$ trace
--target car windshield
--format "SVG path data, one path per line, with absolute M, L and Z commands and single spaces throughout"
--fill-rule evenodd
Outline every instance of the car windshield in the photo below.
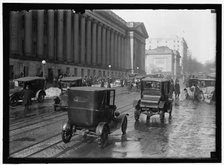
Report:
M 15 88 L 16 87 L 24 87 L 24 82 L 20 81 L 14 81 Z
M 149 89 L 158 89 L 159 91 L 160 87 L 160 82 L 157 82 L 154 81 L 150 82 L 145 82 L 144 84 L 144 88 Z

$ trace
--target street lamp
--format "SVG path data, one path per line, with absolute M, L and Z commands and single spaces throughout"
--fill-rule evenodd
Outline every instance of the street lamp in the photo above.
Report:
M 112 76 L 110 76 L 108 80 L 108 88 L 111 88 L 110 83 L 110 77 Z M 111 75 L 111 65 L 108 65 L 110 74 Z
M 42 65 L 43 77 L 45 77 L 45 67 L 46 61 L 44 60 L 42 60 Z
M 139 75 L 139 67 L 137 67 L 137 72 Z

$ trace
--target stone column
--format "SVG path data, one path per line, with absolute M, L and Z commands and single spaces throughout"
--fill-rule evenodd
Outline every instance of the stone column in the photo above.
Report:
M 92 30 L 92 61 L 93 65 L 96 65 L 96 57 L 97 59 L 96 54 L 96 41 L 97 43 L 96 38 L 96 23 L 97 22 L 93 21 Z
M 90 65 L 91 65 L 91 60 L 92 62 L 91 57 L 92 51 L 91 44 L 92 40 L 91 39 L 91 21 L 89 18 L 87 21 L 87 38 L 86 36 L 87 40 L 87 64 Z
M 107 55 L 106 60 L 106 65 L 109 66 L 107 65 L 111 64 L 110 55 L 111 51 L 110 53 L 111 44 L 110 40 L 111 42 L 110 37 L 110 31 L 108 28 L 106 32 L 107 33 L 106 38 L 106 57 Z
M 66 13 L 66 56 L 67 62 L 73 62 L 73 59 L 71 51 L 72 50 L 71 43 L 72 45 L 71 34 L 72 34 L 71 31 L 71 18 L 72 18 L 71 16 L 72 12 L 71 10 L 67 10 Z
M 37 10 L 37 57 L 41 58 L 42 60 L 44 57 L 43 49 L 44 45 L 44 10 Z
M 48 10 L 48 58 L 52 60 L 54 59 L 54 10 Z
M 101 65 L 102 56 L 101 47 L 102 47 L 101 40 L 101 25 L 99 22 L 97 29 L 97 64 L 100 65 Z
M 102 26 L 102 65 L 105 66 L 106 64 L 106 31 L 105 26 Z
M 10 14 L 10 53 L 12 54 L 16 54 L 20 53 L 18 51 L 19 47 L 18 42 L 18 31 L 19 33 L 18 28 L 19 27 L 18 24 L 19 12 L 11 11 Z
M 81 16 L 81 30 L 80 28 L 81 32 L 81 64 L 85 64 L 86 57 L 85 56 L 85 45 L 86 47 L 85 42 L 85 34 L 86 36 L 85 32 L 86 28 L 85 25 L 85 21 L 86 21 L 84 16 Z
M 120 60 L 121 54 L 121 37 L 122 36 L 118 35 L 118 57 L 117 55 L 118 60 L 117 61 L 119 62 L 117 63 L 118 65 L 119 70 L 121 67 L 121 58 Z
M 120 58 L 121 64 L 121 69 L 125 68 L 124 67 L 124 58 L 123 60 L 124 54 L 124 39 L 122 35 L 121 37 L 121 54 Z
M 59 58 L 56 58 L 60 61 L 63 61 L 63 43 L 64 45 L 63 40 L 63 17 L 64 13 L 63 12 L 65 11 L 61 10 L 58 10 L 58 38 L 57 42 L 58 40 L 57 47 L 57 57 Z
M 32 12 L 30 11 L 26 12 L 28 11 L 25 11 L 25 55 L 28 56 L 32 56 Z
M 74 50 L 73 48 L 74 52 L 74 61 L 75 63 L 79 63 L 80 62 L 79 53 L 79 16 L 78 14 L 74 14 L 74 27 L 73 25 L 74 31 L 73 29 L 74 33 Z
M 117 69 L 118 65 L 118 36 L 117 32 L 115 32 L 115 36 L 114 45 L 115 54 L 114 55 L 114 65 Z
M 110 51 L 111 49 L 110 57 L 110 61 L 113 68 L 114 68 L 114 31 L 111 30 L 111 47 Z

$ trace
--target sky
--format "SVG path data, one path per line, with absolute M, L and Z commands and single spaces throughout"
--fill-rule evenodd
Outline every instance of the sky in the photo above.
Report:
M 150 39 L 153 38 L 160 38 L 164 37 L 177 36 L 184 37 L 187 43 L 188 47 L 192 54 L 193 59 L 194 58 L 201 63 L 205 63 L 212 60 L 213 61 L 215 60 L 216 42 L 216 14 L 211 13 L 210 10 L 149 10 L 151 9 L 144 10 L 139 9 L 135 10 L 111 10 L 127 22 L 143 22 L 144 24 Z

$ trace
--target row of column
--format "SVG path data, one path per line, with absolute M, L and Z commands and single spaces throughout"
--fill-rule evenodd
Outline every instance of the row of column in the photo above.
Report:
M 33 27 L 32 11 L 24 11 L 24 52 L 25 56 L 36 56 L 43 59 L 47 59 L 61 61 L 66 61 L 70 63 L 80 64 L 89 66 L 94 65 L 108 67 L 109 63 L 112 67 L 112 69 L 127 69 L 127 64 L 126 62 L 128 45 L 127 36 L 122 34 L 94 19 L 90 17 L 74 13 L 70 10 L 46 10 L 37 10 L 37 39 L 36 44 L 37 50 L 36 55 L 32 52 L 33 41 L 32 32 Z M 11 35 L 10 50 L 15 52 L 19 50 L 19 35 L 20 29 L 19 23 L 22 21 L 17 21 L 18 16 L 21 16 L 19 12 L 11 12 L 11 27 Z M 47 52 L 44 52 L 44 48 L 45 38 L 47 38 Z M 45 28 L 45 24 L 47 24 L 47 28 Z M 47 29 L 47 33 L 43 32 Z M 45 33 L 48 36 L 44 36 Z

